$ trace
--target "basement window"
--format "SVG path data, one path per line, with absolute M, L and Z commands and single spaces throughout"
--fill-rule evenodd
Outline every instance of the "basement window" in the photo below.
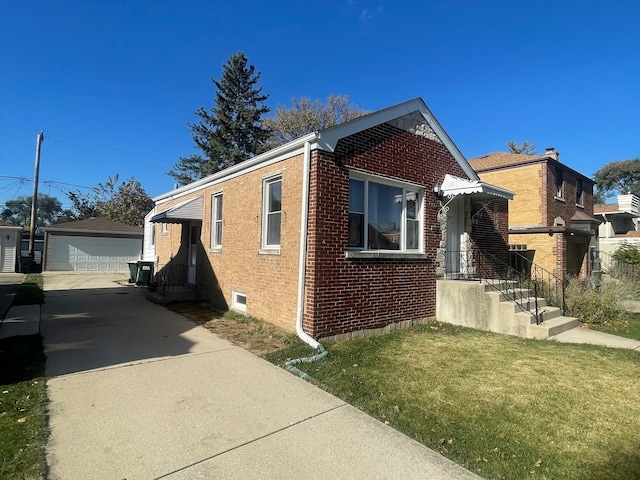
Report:
M 234 310 L 242 312 L 246 312 L 247 304 L 247 298 L 246 294 L 234 291 L 232 293 L 232 304 L 231 306 Z

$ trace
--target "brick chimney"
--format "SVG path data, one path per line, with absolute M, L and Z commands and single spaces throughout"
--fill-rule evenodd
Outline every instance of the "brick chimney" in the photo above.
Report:
M 559 152 L 554 149 L 556 148 L 552 147 L 548 147 L 550 148 L 546 148 L 545 155 L 547 157 L 553 158 L 554 160 L 559 161 Z

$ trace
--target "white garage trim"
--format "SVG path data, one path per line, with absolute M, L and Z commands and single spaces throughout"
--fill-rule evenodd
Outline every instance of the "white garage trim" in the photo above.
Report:
M 47 263 L 46 269 L 54 271 L 128 271 L 127 262 L 141 259 L 142 239 L 103 237 L 67 236 L 59 235 L 49 235 L 48 241 L 49 243 Z

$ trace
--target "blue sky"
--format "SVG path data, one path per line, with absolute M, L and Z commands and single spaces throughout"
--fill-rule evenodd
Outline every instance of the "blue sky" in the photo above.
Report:
M 37 133 L 44 129 L 39 192 L 56 196 L 68 207 L 64 192 L 77 186 L 92 187 L 116 174 L 123 180 L 134 176 L 152 197 L 173 189 L 174 180 L 166 174 L 179 158 L 196 152 L 186 124 L 197 120 L 193 112 L 200 106 L 211 107 L 215 92 L 211 79 L 220 77 L 222 66 L 231 54 L 241 50 L 261 74 L 260 84 L 273 111 L 277 105 L 290 106 L 292 96 L 325 100 L 329 94 L 348 95 L 355 106 L 372 111 L 421 96 L 467 159 L 493 151 L 505 151 L 508 140 L 536 142 L 539 152 L 555 146 L 562 162 L 590 177 L 605 162 L 640 157 L 640 2 L 628 0 L 606 3 L 592 1 L 502 0 L 489 1 L 427 0 L 422 2 L 350 0 L 312 2 L 258 1 L 141 1 L 120 0 L 55 2 L 26 0 L 3 2 L 0 14 L 0 204 L 17 196 L 31 194 Z

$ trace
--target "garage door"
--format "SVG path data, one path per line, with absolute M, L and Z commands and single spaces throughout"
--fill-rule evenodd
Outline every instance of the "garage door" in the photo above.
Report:
M 58 236 L 50 235 L 49 239 L 50 245 L 50 257 L 47 261 L 47 269 L 55 271 L 96 271 L 109 270 L 113 271 L 128 270 L 127 262 L 140 259 L 142 239 L 108 238 L 103 238 L 72 236 Z

